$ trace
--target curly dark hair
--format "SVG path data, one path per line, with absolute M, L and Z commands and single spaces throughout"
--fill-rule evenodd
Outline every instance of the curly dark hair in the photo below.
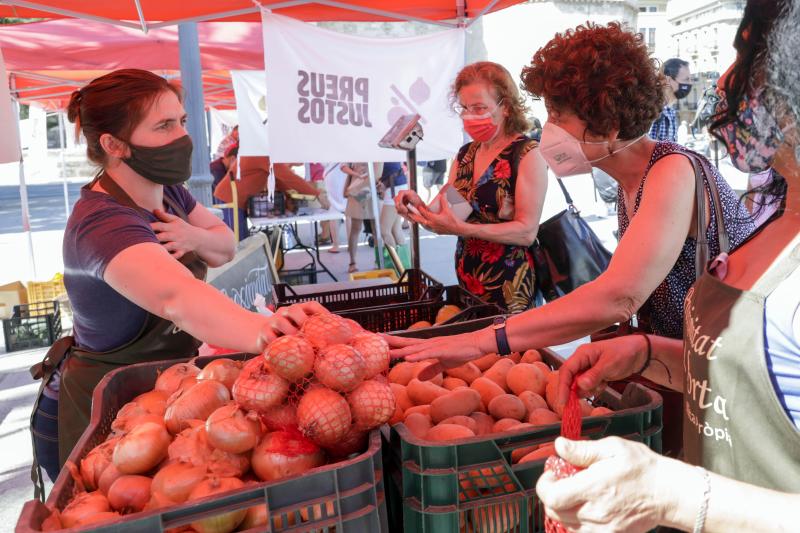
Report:
M 543 47 L 536 52 L 529 66 L 523 68 L 521 77 L 524 89 L 537 98 L 545 98 L 549 107 L 556 111 L 570 111 L 586 123 L 588 131 L 601 136 L 607 135 L 611 130 L 618 130 L 620 140 L 637 138 L 646 133 L 665 105 L 664 78 L 658 71 L 657 62 L 650 57 L 641 35 L 628 32 L 616 21 L 603 26 L 589 22 L 558 34 Z

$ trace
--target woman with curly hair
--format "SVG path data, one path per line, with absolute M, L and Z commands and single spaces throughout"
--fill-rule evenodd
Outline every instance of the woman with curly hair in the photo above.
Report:
M 456 77 L 452 93 L 454 108 L 463 121 L 465 130 L 474 140 L 460 149 L 446 185 L 432 203 L 434 209 L 429 209 L 414 191 L 401 191 L 395 199 L 398 213 L 439 234 L 449 234 L 458 236 L 455 258 L 456 270 L 460 285 L 485 300 L 513 313 L 528 310 L 534 303 L 534 268 L 529 248 L 536 238 L 547 186 L 547 170 L 536 143 L 525 136 L 529 128 L 523 101 L 510 73 L 503 66 L 490 62 L 479 62 L 464 67 Z M 443 192 L 452 186 L 471 204 L 473 211 L 465 221 L 454 216 Z M 409 213 L 408 204 L 414 205 L 419 214 Z
M 404 356 L 413 361 L 437 357 L 441 364 L 429 367 L 431 371 L 457 366 L 490 352 L 507 352 L 556 345 L 577 339 L 617 323 L 627 322 L 637 312 L 640 327 L 674 339 L 682 336 L 683 299 L 696 278 L 695 252 L 697 239 L 707 240 L 710 259 L 720 253 L 716 216 L 709 202 L 712 184 L 718 189 L 724 223 L 732 247 L 743 241 L 754 229 L 747 212 L 730 187 L 707 160 L 672 142 L 655 142 L 646 135 L 664 104 L 663 81 L 640 35 L 623 30 L 617 22 L 602 26 L 589 23 L 558 35 L 535 54 L 530 65 L 522 73 L 523 84 L 530 93 L 543 99 L 549 115 L 543 128 L 540 152 L 558 177 L 589 173 L 593 166 L 606 172 L 618 181 L 620 241 L 607 270 L 599 278 L 544 306 L 510 318 L 506 323 L 467 334 L 424 340 L 394 340 L 394 356 Z M 690 156 L 702 161 L 706 210 L 705 228 L 701 235 L 696 235 L 695 176 Z M 680 424 L 666 437 L 665 447 L 677 453 L 680 446 Z

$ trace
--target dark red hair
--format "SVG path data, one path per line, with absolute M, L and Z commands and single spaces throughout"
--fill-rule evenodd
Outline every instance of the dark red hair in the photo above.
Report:
M 603 137 L 613 130 L 618 130 L 620 140 L 633 139 L 647 132 L 664 107 L 663 77 L 659 74 L 655 60 L 651 59 L 641 36 L 625 30 L 616 22 L 601 26 L 589 22 L 558 35 L 535 53 L 530 65 L 522 70 L 522 81 L 525 89 L 535 97 L 543 97 L 554 111 L 570 111 L 586 123 L 588 131 Z
M 106 154 L 100 144 L 100 137 L 104 134 L 109 134 L 123 141 L 128 141 L 133 131 L 142 121 L 153 102 L 161 95 L 167 92 L 172 92 L 182 101 L 181 91 L 165 79 L 148 71 L 136 69 L 121 69 L 95 79 L 82 88 L 72 93 L 68 107 L 68 120 L 76 124 L 76 135 L 82 132 L 87 142 L 87 158 L 101 166 L 106 164 Z

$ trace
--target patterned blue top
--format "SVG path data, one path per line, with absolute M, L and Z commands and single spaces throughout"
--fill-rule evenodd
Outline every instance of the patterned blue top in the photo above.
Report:
M 649 136 L 656 141 L 668 141 L 677 142 L 678 119 L 676 109 L 671 105 L 665 105 L 660 116 L 653 124 L 650 131 Z
M 695 238 L 687 237 L 677 261 L 665 279 L 654 291 L 639 311 L 638 315 L 645 318 L 653 333 L 672 338 L 683 338 L 683 300 L 696 279 L 695 263 L 696 243 Z M 711 169 L 720 197 L 725 227 L 729 235 L 731 249 L 735 248 L 753 232 L 755 227 L 751 216 L 735 193 L 710 162 L 706 167 Z M 634 215 L 639 207 L 645 182 L 652 166 L 661 158 L 676 153 L 694 152 L 676 143 L 665 141 L 657 143 L 639 187 L 633 211 Z M 720 253 L 715 210 L 710 208 L 710 222 L 707 229 L 710 259 L 715 257 Z M 630 225 L 621 187 L 618 192 L 618 218 L 620 239 Z M 704 177 L 707 195 L 711 194 L 708 184 L 708 177 Z

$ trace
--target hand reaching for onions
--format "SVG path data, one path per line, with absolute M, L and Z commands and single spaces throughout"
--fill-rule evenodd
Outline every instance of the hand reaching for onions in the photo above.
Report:
M 258 343 L 259 347 L 258 352 L 262 352 L 268 344 L 283 335 L 289 335 L 297 333 L 305 321 L 311 316 L 323 313 L 328 313 L 326 309 L 316 301 L 308 301 L 280 308 L 270 317 L 266 318 L 266 322 L 261 329 Z

